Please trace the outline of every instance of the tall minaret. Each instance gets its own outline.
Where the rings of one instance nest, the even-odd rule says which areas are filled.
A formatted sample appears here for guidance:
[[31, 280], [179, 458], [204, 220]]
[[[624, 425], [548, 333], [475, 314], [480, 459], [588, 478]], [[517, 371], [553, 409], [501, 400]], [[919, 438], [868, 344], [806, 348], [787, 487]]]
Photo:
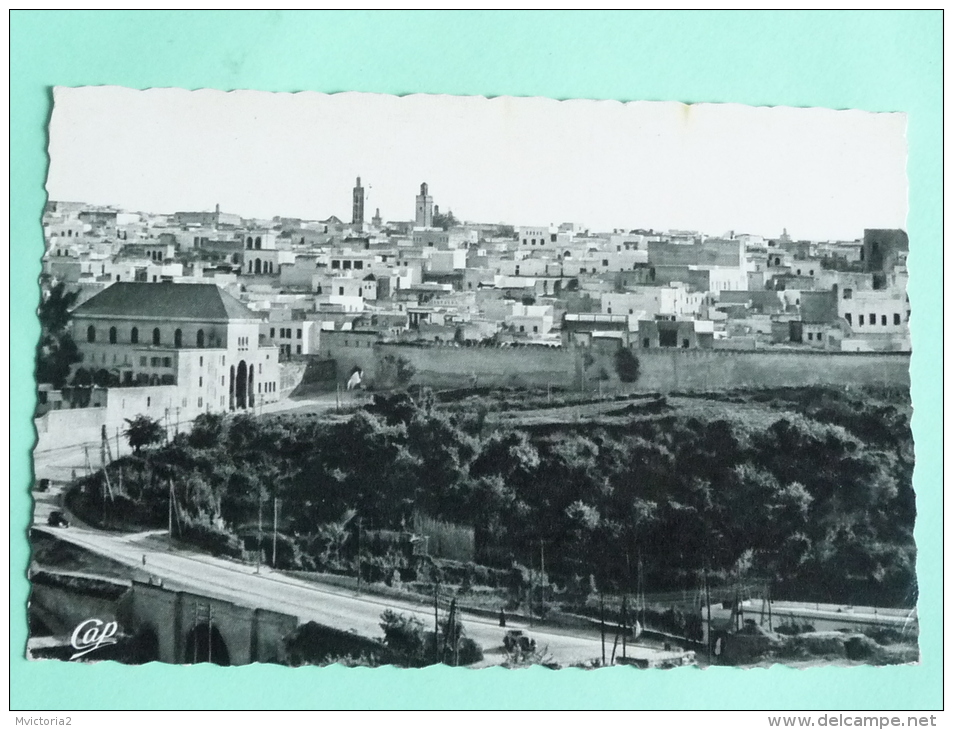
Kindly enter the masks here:
[[380, 215], [380, 209], [376, 207], [376, 212], [372, 219], [372, 225], [378, 228], [382, 225], [382, 219]]
[[352, 225], [363, 225], [364, 221], [364, 189], [361, 184], [361, 178], [357, 176], [355, 188], [353, 188]]
[[420, 185], [420, 193], [416, 198], [416, 214], [415, 223], [416, 227], [427, 228], [432, 227], [433, 215], [433, 199], [428, 193], [428, 184], [425, 182]]

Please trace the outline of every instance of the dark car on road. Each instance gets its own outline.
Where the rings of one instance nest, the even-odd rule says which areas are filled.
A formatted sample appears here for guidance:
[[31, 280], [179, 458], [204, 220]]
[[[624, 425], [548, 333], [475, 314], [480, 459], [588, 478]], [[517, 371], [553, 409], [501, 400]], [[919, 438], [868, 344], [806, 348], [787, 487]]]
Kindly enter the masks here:
[[506, 632], [503, 642], [505, 649], [511, 653], [518, 651], [526, 653], [534, 652], [536, 649], [536, 641], [519, 630], [511, 630]]
[[54, 527], [69, 527], [69, 522], [63, 512], [58, 510], [53, 510], [50, 514], [47, 520], [47, 525]]

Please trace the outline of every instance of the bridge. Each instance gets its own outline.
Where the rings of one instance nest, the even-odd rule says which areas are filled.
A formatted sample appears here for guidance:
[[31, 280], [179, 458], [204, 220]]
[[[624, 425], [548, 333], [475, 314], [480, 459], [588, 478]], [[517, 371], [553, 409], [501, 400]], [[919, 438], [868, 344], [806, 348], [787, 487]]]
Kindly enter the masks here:
[[[209, 662], [221, 665], [240, 665], [258, 662], [284, 663], [286, 659], [286, 639], [299, 625], [296, 617], [262, 609], [253, 608], [185, 591], [170, 589], [153, 582], [139, 580], [125, 581], [62, 573], [38, 573], [33, 576], [29, 611], [56, 637], [37, 643], [39, 647], [65, 646], [76, 627], [92, 619], [108, 624], [115, 621], [118, 628], [117, 635], [132, 642], [133, 648], [127, 656], [135, 655], [136, 661], [156, 661], [178, 664]], [[95, 660], [98, 655], [91, 653], [88, 659]], [[62, 654], [72, 654], [75, 650], [71, 648]]]

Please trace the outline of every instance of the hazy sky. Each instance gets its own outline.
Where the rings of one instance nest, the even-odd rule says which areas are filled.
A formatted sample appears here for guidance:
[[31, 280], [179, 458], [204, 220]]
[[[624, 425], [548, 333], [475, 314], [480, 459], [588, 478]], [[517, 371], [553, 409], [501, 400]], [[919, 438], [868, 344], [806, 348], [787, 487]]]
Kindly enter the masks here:
[[151, 212], [215, 209], [250, 217], [349, 218], [354, 177], [361, 176], [366, 192], [366, 219], [379, 207], [384, 220], [412, 220], [419, 184], [426, 180], [435, 203], [462, 219], [530, 226], [575, 221], [591, 229], [688, 228], [718, 236], [728, 230], [777, 236], [784, 226], [796, 238], [858, 238], [865, 228], [905, 228], [907, 209], [905, 115], [847, 111], [667, 103], [434, 96], [196, 91], [161, 89], [142, 91], [114, 87], [56, 88], [50, 131], [49, 195], [52, 200], [74, 200]]

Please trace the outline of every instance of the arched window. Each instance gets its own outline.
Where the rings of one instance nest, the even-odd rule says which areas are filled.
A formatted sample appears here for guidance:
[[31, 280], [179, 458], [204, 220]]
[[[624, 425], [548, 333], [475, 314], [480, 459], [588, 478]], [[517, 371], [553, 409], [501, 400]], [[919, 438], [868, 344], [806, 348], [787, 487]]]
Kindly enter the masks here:
[[247, 239], [246, 244], [247, 249], [252, 249], [253, 245], [253, 240], [251, 236], [250, 235]]
[[257, 236], [255, 240], [255, 249], [261, 249], [262, 244], [262, 240], [260, 236]]
[[196, 335], [196, 348], [205, 348], [205, 339], [204, 330], [199, 329]]
[[137, 327], [132, 327], [131, 333], [130, 340], [132, 344], [138, 344], [139, 340], [139, 333]]
[[87, 330], [87, 342], [91, 343], [95, 342], [96, 336], [96, 331], [94, 326], [90, 325]]
[[182, 329], [176, 329], [174, 333], [174, 347], [178, 348], [182, 347]]
[[110, 327], [109, 332], [109, 344], [116, 344], [117, 340], [117, 332], [116, 327]]
[[152, 340], [153, 340], [153, 346], [157, 346], [161, 345], [161, 336], [159, 328], [154, 328]]

